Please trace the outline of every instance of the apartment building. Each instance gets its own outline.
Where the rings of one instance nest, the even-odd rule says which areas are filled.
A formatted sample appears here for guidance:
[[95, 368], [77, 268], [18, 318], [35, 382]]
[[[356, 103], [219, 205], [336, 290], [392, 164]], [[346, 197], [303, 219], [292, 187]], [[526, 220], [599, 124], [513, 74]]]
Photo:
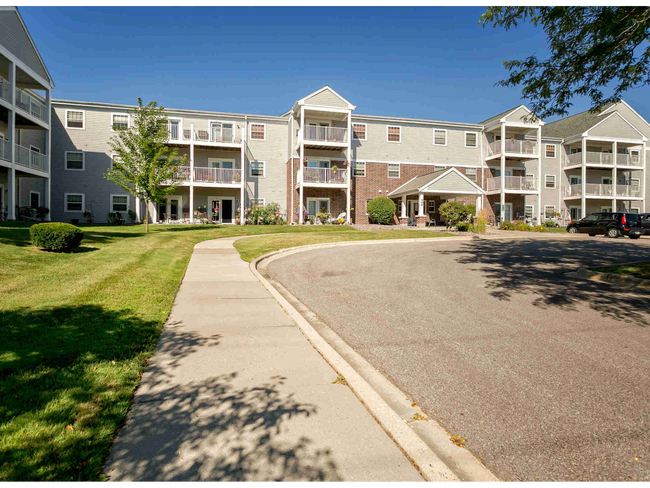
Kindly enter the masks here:
[[50, 128], [50, 94], [54, 84], [42, 59], [16, 7], [0, 7], [0, 85], [0, 218], [14, 220], [19, 215], [33, 217], [39, 206], [51, 207], [50, 154], [51, 133]]

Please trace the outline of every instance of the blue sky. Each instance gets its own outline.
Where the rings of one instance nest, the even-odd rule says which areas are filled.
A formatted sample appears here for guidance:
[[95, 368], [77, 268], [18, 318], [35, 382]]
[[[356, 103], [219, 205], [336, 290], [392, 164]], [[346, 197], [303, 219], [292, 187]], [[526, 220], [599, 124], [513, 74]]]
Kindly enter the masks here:
[[[139, 96], [171, 108], [277, 115], [289, 109], [294, 101], [327, 84], [358, 107], [356, 113], [469, 122], [478, 122], [523, 102], [519, 88], [494, 87], [496, 82], [508, 75], [501, 62], [505, 59], [520, 59], [532, 53], [547, 54], [545, 33], [526, 24], [511, 32], [478, 26], [483, 7], [381, 8], [219, 8], [209, 7], [187, 8], [52, 8], [20, 7], [20, 12], [55, 82], [54, 98], [134, 104]], [[650, 120], [650, 103], [647, 88], [630, 91], [624, 98], [644, 117]], [[587, 99], [575, 99], [572, 114], [589, 108]]]

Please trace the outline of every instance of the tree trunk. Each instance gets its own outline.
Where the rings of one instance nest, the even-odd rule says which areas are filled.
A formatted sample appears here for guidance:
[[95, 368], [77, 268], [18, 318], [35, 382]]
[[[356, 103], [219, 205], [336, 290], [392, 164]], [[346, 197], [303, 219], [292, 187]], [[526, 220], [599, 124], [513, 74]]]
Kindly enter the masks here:
[[147, 201], [145, 201], [145, 233], [148, 233], [148, 226], [149, 208], [149, 202]]

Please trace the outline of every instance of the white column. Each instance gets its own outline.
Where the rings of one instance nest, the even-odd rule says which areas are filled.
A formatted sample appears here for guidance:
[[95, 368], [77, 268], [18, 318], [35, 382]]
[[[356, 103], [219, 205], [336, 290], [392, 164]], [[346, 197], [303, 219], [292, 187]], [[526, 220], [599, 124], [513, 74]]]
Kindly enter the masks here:
[[347, 182], [346, 197], [346, 221], [348, 225], [351, 224], [351, 179], [353, 168], [351, 146], [352, 135], [351, 114], [351, 110], [348, 114], [348, 136], [347, 156], [348, 166]]
[[194, 159], [195, 150], [194, 143], [194, 126], [193, 122], [190, 126], [191, 130], [190, 145], [190, 193], [189, 213], [190, 223], [194, 223]]
[[612, 181], [613, 201], [612, 212], [618, 212], [617, 195], [617, 167], [616, 165], [617, 143], [615, 140], [612, 145], [612, 149], [614, 161], [614, 167], [612, 170]]
[[646, 181], [647, 177], [646, 170], [646, 159], [647, 143], [644, 139], [643, 146], [643, 169], [641, 181], [642, 197], [642, 207], [646, 213], [648, 211], [646, 201]]
[[246, 191], [246, 149], [248, 129], [248, 123], [246, 117], [242, 131], [242, 144], [240, 152], [241, 168], [241, 176], [240, 180], [241, 184], [240, 191], [240, 225], [245, 225]]
[[402, 205], [401, 208], [401, 218], [405, 219], [406, 217], [407, 219], [407, 199], [406, 195], [403, 195], [401, 198]]
[[15, 210], [16, 204], [17, 183], [16, 178], [15, 167], [8, 168], [7, 183], [7, 190], [8, 194], [7, 205], [8, 209], [7, 220], [15, 220], [16, 218]]
[[582, 164], [581, 169], [581, 218], [586, 217], [586, 155], [587, 141], [586, 137], [583, 137], [581, 143], [581, 148], [582, 152], [581, 155]]
[[500, 169], [501, 173], [500, 178], [501, 182], [500, 189], [500, 222], [503, 222], [505, 217], [505, 164], [506, 156], [505, 158], [506, 136], [506, 127], [504, 121], [501, 124], [501, 146]]
[[304, 224], [303, 210], [304, 206], [304, 193], [303, 184], [304, 180], [303, 176], [304, 168], [303, 162], [304, 158], [304, 143], [303, 139], [304, 133], [304, 106], [301, 106], [300, 125], [300, 149], [299, 172], [300, 181], [299, 194], [299, 224]]
[[142, 222], [141, 211], [141, 202], [140, 198], [136, 196], [135, 199], [135, 207], [136, 219], [138, 223]]
[[[538, 224], [541, 224], [542, 210], [541, 200], [542, 182], [542, 151], [541, 130], [541, 126], [538, 126], [537, 132], [538, 160], [538, 166], [537, 170], [538, 178]], [[556, 181], [556, 185], [559, 193], [559, 187], [561, 182], [561, 173], [558, 178], [560, 181]], [[557, 159], [561, 159], [561, 146], [559, 149], [560, 154], [556, 154]], [[558, 206], [558, 212], [562, 211]]]
[[[47, 140], [46, 156], [47, 160], [48, 176], [45, 185], [45, 192], [44, 205], [49, 209], [51, 209], [51, 176], [52, 172], [51, 165], [51, 132], [52, 122], [51, 99], [51, 89], [46, 89], [46, 107], [48, 119]], [[51, 212], [46, 217], [46, 221], [51, 221]]]
[[15, 210], [16, 204], [16, 182], [15, 171], [16, 151], [15, 147], [16, 141], [15, 110], [16, 68], [15, 63], [9, 61], [9, 77], [8, 81], [11, 87], [11, 99], [13, 100], [12, 109], [8, 112], [7, 137], [10, 142], [11, 154], [11, 166], [8, 171], [8, 186], [7, 184], [8, 197], [7, 201], [8, 211], [7, 216], [8, 220], [16, 220]]
[[159, 219], [158, 216], [158, 204], [152, 202], [152, 203], [149, 204], [152, 206], [151, 219], [152, 223], [157, 223]]
[[480, 211], [482, 208], [482, 195], [477, 195], [476, 200], [475, 206], [476, 210], [475, 217], [478, 217], [478, 215]]
[[418, 197], [418, 213], [417, 217], [425, 217], [424, 208], [424, 194], [419, 192]]

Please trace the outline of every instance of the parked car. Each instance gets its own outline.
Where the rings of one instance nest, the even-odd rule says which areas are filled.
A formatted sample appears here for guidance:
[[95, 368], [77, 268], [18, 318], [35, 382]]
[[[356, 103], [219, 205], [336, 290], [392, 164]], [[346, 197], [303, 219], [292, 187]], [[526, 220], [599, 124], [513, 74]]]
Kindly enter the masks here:
[[639, 218], [639, 214], [618, 212], [612, 213], [593, 213], [582, 219], [570, 223], [567, 227], [568, 233], [588, 233], [591, 237], [599, 234], [614, 238], [624, 235], [628, 236], [632, 239], [636, 239], [644, 234], [643, 221]]
[[644, 235], [650, 235], [650, 213], [643, 213], [638, 215], [641, 221], [643, 229], [644, 229]]

